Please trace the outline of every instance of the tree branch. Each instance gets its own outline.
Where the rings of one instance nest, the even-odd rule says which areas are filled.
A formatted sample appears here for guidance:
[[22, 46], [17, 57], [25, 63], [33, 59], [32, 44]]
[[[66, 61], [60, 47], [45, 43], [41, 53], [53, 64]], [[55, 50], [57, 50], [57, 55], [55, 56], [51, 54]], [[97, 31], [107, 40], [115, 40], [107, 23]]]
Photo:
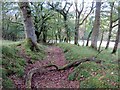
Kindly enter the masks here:
[[117, 26], [119, 25], [117, 24], [116, 24], [111, 27], [113, 28]]
[[69, 4], [71, 5], [69, 6], [67, 12], [66, 10], [66, 15], [69, 11], [69, 10], [73, 4]]
[[92, 2], [92, 6], [90, 11], [87, 15], [82, 21], [79, 25], [82, 25], [87, 18], [89, 16], [93, 9], [94, 3], [95, 2]]
[[[36, 68], [31, 69], [27, 74], [25, 77], [25, 81], [26, 79], [25, 84], [27, 88], [31, 88], [31, 82], [33, 74], [38, 73], [43, 74], [47, 72], [54, 71], [56, 71], [67, 70], [73, 67], [77, 67], [79, 65], [84, 62], [91, 61], [95, 62], [96, 63], [101, 64], [101, 60], [96, 60], [96, 58], [94, 57], [90, 57], [92, 58], [86, 58], [78, 60], [75, 61], [65, 65], [66, 66], [60, 67], [59, 67], [56, 65], [52, 65], [44, 66]], [[56, 69], [47, 69], [51, 67], [54, 67]]]
[[78, 9], [79, 16], [81, 14], [84, 8], [84, 0], [82, 2], [82, 9], [79, 11]]
[[114, 20], [111, 22], [113, 23], [119, 20], [119, 18], [118, 18]]
[[53, 2], [51, 5], [49, 2], [47, 3], [51, 8], [51, 9], [56, 11], [63, 15], [65, 14], [63, 10], [64, 9], [57, 9], [56, 6], [54, 6]]
[[64, 8], [62, 10], [64, 11], [67, 5], [67, 3], [66, 1]]

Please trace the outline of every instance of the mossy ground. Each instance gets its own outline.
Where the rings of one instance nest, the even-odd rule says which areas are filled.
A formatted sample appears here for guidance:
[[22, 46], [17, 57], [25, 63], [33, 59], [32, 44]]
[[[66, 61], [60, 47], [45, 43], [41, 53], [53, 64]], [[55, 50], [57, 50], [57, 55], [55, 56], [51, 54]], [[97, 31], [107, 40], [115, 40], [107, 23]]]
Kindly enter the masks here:
[[[118, 58], [119, 49], [118, 52], [116, 55], [112, 55], [111, 52], [111, 50], [103, 50], [97, 57], [97, 59], [103, 60], [101, 64], [99, 64], [92, 62], [85, 62], [78, 66], [79, 67], [74, 68], [74, 72], [69, 75], [68, 79], [71, 80], [75, 80], [75, 79], [80, 81], [80, 88], [118, 88], [118, 85], [120, 82], [118, 75], [119, 68], [118, 63], [117, 61], [119, 57]], [[26, 64], [25, 59], [18, 54], [18, 51], [19, 53], [21, 49], [16, 47], [18, 46], [16, 45], [22, 44], [20, 45], [24, 48], [25, 52], [26, 55], [31, 57], [31, 59], [33, 62], [37, 60], [41, 60], [45, 57], [45, 53], [44, 51], [46, 47], [47, 46], [42, 45], [38, 45], [40, 51], [38, 52], [31, 51], [28, 47], [24, 42], [25, 41], [17, 42], [7, 41], [3, 41], [2, 45], [0, 45], [0, 49], [2, 52], [2, 58], [0, 61], [1, 66], [2, 64], [2, 68], [0, 68], [0, 73], [1, 71], [2, 75], [0, 75], [0, 78], [2, 78], [2, 81], [3, 87], [7, 88], [11, 88], [15, 87], [12, 80], [9, 77], [9, 76], [14, 74], [20, 77], [24, 75], [24, 69]], [[61, 44], [56, 44], [63, 49], [66, 58], [69, 62], [73, 62], [75, 60], [79, 60], [83, 58], [95, 56], [98, 52], [89, 47], [83, 47], [65, 43], [59, 43]]]
[[[79, 65], [78, 67], [74, 68], [74, 72], [69, 75], [68, 79], [71, 80], [75, 80], [75, 79], [80, 81], [80, 88], [118, 88], [120, 82], [118, 73], [119, 69], [118, 62], [117, 63], [118, 57], [118, 52], [116, 55], [112, 55], [110, 51], [111, 50], [105, 50], [101, 52], [97, 57], [97, 59], [103, 60], [101, 64], [98, 64], [94, 62], [85, 62]], [[61, 43], [56, 45], [60, 47], [64, 50], [63, 51], [65, 54], [66, 59], [70, 62], [74, 61], [75, 60], [79, 60], [83, 58], [95, 56], [98, 52], [89, 47], [86, 47], [78, 46], [66, 43]]]
[[24, 70], [26, 63], [25, 58], [21, 57], [19, 54], [19, 53], [21, 49], [16, 47], [18, 46], [17, 45], [21, 44], [22, 47], [25, 48], [25, 53], [26, 55], [31, 57], [31, 59], [33, 62], [37, 60], [42, 60], [44, 58], [45, 54], [44, 50], [45, 48], [45, 46], [38, 45], [38, 46], [40, 49], [40, 51], [38, 52], [34, 52], [32, 51], [26, 46], [24, 41], [17, 42], [7, 41], [4, 40], [0, 46], [0, 50], [2, 51], [2, 59], [0, 61], [2, 63], [0, 63], [2, 66], [2, 68], [0, 68], [0, 72], [3, 74], [1, 75], [0, 76], [2, 79], [2, 84], [4, 88], [12, 88], [16, 86], [14, 85], [12, 80], [8, 77], [11, 75], [15, 75], [14, 74], [18, 76], [18, 77], [22, 77], [24, 74]]

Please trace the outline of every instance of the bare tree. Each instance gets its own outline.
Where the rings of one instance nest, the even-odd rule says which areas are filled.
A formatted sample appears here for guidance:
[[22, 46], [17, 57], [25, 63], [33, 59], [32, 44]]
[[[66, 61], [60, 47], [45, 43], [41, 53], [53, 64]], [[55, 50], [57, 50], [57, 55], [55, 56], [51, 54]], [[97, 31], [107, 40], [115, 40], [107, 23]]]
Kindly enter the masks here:
[[78, 6], [79, 8], [78, 3], [77, 1], [73, 2], [75, 3], [75, 17], [76, 15], [75, 24], [75, 35], [74, 40], [75, 42], [73, 43], [77, 45], [78, 43], [78, 33], [80, 25], [82, 25], [87, 18], [90, 14], [92, 12], [94, 3], [92, 3], [92, 6], [89, 12], [85, 17], [85, 19], [84, 17], [80, 23], [80, 17], [83, 11], [84, 7], [84, 0], [82, 0], [82, 2], [81, 9], [79, 11]]
[[99, 34], [100, 22], [100, 14], [101, 4], [101, 0], [98, 2], [96, 0], [96, 8], [95, 15], [95, 19], [93, 27], [93, 30], [91, 38], [91, 47], [97, 50], [97, 42]]

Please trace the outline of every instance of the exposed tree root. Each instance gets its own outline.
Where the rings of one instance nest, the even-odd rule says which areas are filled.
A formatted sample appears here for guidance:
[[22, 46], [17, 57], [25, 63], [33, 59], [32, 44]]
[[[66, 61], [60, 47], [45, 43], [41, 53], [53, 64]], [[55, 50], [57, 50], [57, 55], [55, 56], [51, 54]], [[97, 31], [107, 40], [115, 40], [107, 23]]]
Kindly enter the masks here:
[[27, 38], [26, 40], [26, 44], [28, 48], [29, 47], [31, 51], [40, 51], [39, 47], [38, 47], [37, 43], [32, 42], [31, 38]]
[[[31, 88], [31, 82], [33, 74], [38, 73], [42, 74], [47, 72], [54, 71], [58, 71], [70, 69], [72, 67], [76, 67], [82, 63], [88, 61], [94, 61], [96, 63], [101, 63], [101, 60], [96, 60], [95, 57], [91, 57], [93, 58], [87, 58], [79, 60], [77, 60], [71, 63], [64, 65], [66, 66], [60, 67], [59, 67], [55, 65], [41, 66], [43, 67], [35, 68], [31, 69], [27, 74], [25, 78], [27, 80], [25, 82], [26, 88]], [[48, 70], [49, 67], [53, 67], [56, 69], [52, 69]]]

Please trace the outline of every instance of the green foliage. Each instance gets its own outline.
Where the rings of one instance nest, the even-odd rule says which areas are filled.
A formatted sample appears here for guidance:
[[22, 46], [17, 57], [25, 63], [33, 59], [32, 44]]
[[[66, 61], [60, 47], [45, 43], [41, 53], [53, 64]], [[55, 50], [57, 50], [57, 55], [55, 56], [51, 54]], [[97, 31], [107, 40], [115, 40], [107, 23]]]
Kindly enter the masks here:
[[15, 86], [12, 80], [8, 78], [4, 79], [3, 78], [2, 84], [4, 88], [15, 88]]
[[7, 72], [5, 68], [0, 68], [0, 78], [8, 78], [6, 77], [7, 73]]
[[14, 50], [16, 49], [9, 46], [3, 46], [2, 49], [2, 54], [4, 55], [12, 58], [13, 57], [14, 58], [15, 53], [16, 55], [17, 50]]
[[2, 3], [2, 17], [3, 15], [2, 22], [2, 26], [3, 24], [2, 31], [2, 36], [4, 39], [11, 40], [15, 41], [21, 38], [21, 39], [24, 38], [24, 31], [23, 24], [20, 22], [22, 21], [21, 14], [19, 13], [21, 13], [18, 6], [17, 7], [17, 3], [13, 2], [5, 2], [7, 3]]
[[[25, 60], [21, 57], [18, 55], [18, 48], [17, 50], [16, 45], [19, 43], [14, 43], [14, 42], [9, 43], [10, 41], [5, 41], [7, 42], [3, 41], [4, 42], [2, 46], [2, 67], [3, 65], [2, 71], [3, 85], [4, 88], [13, 88], [14, 86], [13, 81], [12, 83], [11, 79], [7, 78], [9, 77], [9, 75], [13, 74], [17, 74], [17, 76], [21, 76], [19, 77], [23, 76], [24, 72]], [[8, 42], [9, 44], [7, 44]]]
[[[69, 80], [74, 80], [76, 79], [80, 81], [80, 87], [83, 88], [118, 88], [118, 86], [120, 82], [120, 81], [118, 77], [119, 76], [118, 73], [119, 68], [118, 63], [113, 63], [116, 62], [118, 60], [118, 56], [116, 55], [112, 55], [110, 52], [110, 50], [105, 50], [101, 52], [97, 57], [97, 59], [98, 59], [102, 61], [101, 64], [98, 64], [94, 62], [85, 62], [79, 65], [78, 67], [74, 68], [74, 72], [71, 73], [68, 77]], [[69, 62], [73, 62], [73, 60], [79, 60], [83, 58], [95, 56], [98, 52], [88, 47], [83, 47], [69, 44], [65, 43], [61, 43], [57, 45], [62, 48], [64, 53], [65, 53], [65, 56], [68, 61], [69, 59]]]
[[2, 49], [2, 53], [3, 57], [2, 60], [2, 64], [5, 68], [7, 71], [7, 75], [14, 74], [15, 73], [19, 75], [20, 76], [22, 76], [24, 72], [23, 72], [25, 64], [25, 60], [18, 56], [17, 54], [18, 50], [17, 49], [12, 46], [14, 45], [10, 46], [3, 46]]
[[37, 60], [42, 60], [45, 56], [45, 52], [44, 51], [46, 47], [47, 46], [45, 46], [38, 44], [37, 45], [39, 49], [39, 51], [38, 52], [34, 51], [31, 51], [30, 48], [30, 44], [32, 43], [26, 43], [30, 41], [27, 40], [25, 44], [24, 42], [23, 47], [25, 48], [25, 52], [27, 55], [27, 56], [31, 57], [32, 62], [36, 61]]
[[75, 75], [76, 77], [77, 72], [75, 71], [69, 75], [68, 78], [70, 80], [75, 80], [76, 79]]

